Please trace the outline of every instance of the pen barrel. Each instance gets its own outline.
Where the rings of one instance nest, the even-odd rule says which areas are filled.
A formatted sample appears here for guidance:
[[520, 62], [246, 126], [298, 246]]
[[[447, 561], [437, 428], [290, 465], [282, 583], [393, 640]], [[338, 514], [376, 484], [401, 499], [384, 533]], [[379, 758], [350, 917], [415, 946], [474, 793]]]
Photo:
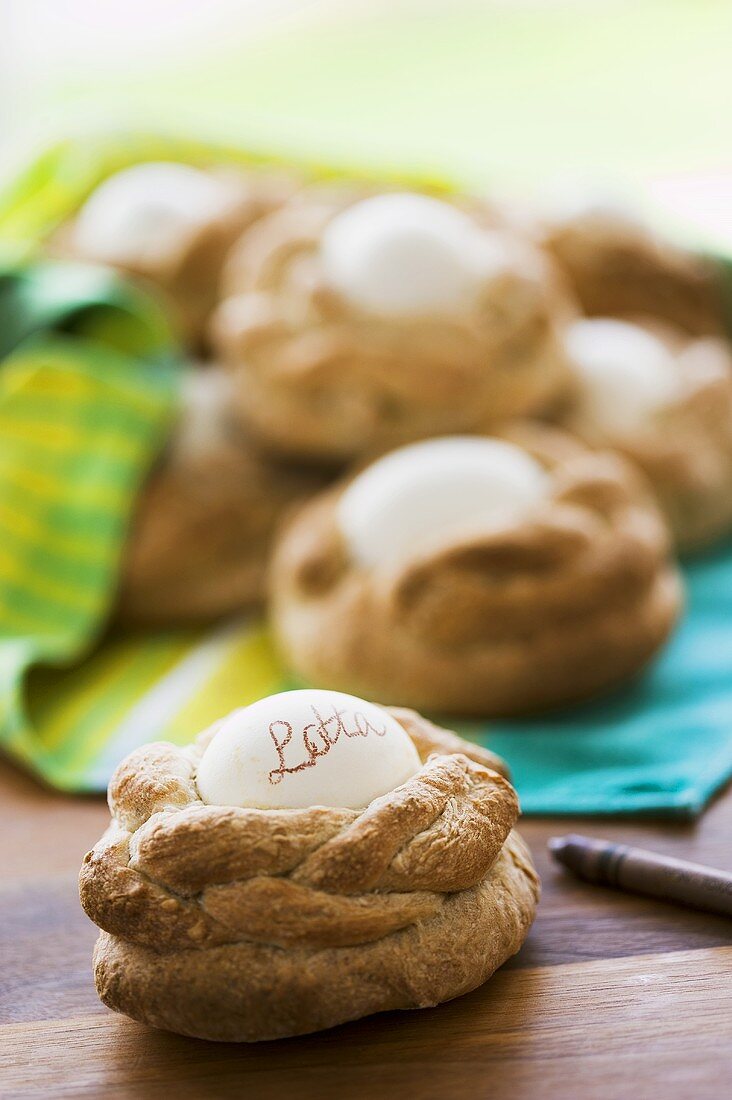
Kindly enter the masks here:
[[676, 902], [695, 908], [732, 917], [732, 873], [710, 868], [625, 845], [571, 837], [563, 862], [588, 880], [636, 893]]

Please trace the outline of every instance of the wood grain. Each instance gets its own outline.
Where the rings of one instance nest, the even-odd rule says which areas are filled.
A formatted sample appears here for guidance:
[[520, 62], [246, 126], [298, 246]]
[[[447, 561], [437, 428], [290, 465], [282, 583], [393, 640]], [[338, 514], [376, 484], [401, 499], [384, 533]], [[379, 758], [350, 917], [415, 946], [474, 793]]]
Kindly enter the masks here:
[[432, 1011], [382, 1015], [307, 1038], [250, 1047], [209, 1044], [152, 1031], [108, 1012], [95, 998], [89, 960], [96, 931], [78, 907], [75, 879], [82, 856], [102, 831], [108, 817], [103, 799], [72, 799], [46, 790], [8, 765], [0, 765], [0, 1052], [0, 1096], [121, 1097], [154, 1098], [173, 1088], [177, 1097], [339, 1098], [414, 1094], [414, 1100], [517, 1097], [644, 1098], [700, 1100], [724, 1095], [723, 1082], [732, 1075], [732, 924], [726, 920], [578, 883], [550, 865], [546, 852], [547, 836], [570, 828], [639, 844], [732, 869], [732, 791], [719, 800], [698, 823], [528, 820], [522, 824], [543, 878], [544, 896], [537, 921], [524, 950], [482, 989]]
[[[292, 1095], [336, 1100], [378, 1093], [389, 1095], [408, 1089], [421, 1098], [472, 1098], [489, 1088], [491, 1096], [525, 1095], [615, 1097], [650, 1095], [650, 1084], [667, 1096], [722, 1097], [723, 1076], [732, 1066], [717, 1061], [713, 1076], [708, 1068], [732, 1043], [732, 1023], [728, 990], [732, 977], [732, 947], [501, 972], [481, 990], [437, 1010], [379, 1016], [311, 1037], [251, 1046], [215, 1045], [167, 1035], [105, 1013], [0, 1028], [0, 1069], [11, 1095], [44, 1094], [83, 1096], [157, 1096], [163, 1087], [188, 1095], [202, 1095], [213, 1086], [241, 1095], [252, 1089], [257, 1097]], [[689, 1019], [704, 1020], [703, 1028], [689, 1027]]]

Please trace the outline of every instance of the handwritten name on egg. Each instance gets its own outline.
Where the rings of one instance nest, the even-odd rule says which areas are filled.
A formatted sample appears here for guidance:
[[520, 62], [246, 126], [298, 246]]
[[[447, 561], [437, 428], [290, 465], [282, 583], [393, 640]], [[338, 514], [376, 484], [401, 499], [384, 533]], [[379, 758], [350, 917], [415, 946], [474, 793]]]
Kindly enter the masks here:
[[315, 706], [310, 705], [314, 720], [295, 732], [292, 723], [283, 719], [273, 721], [269, 726], [269, 734], [276, 750], [279, 765], [269, 772], [268, 781], [273, 785], [280, 783], [284, 775], [297, 773], [314, 766], [335, 746], [340, 738], [365, 738], [369, 736], [385, 737], [386, 727], [381, 728], [375, 725], [362, 712], [341, 710], [333, 706], [330, 713], [322, 714]]

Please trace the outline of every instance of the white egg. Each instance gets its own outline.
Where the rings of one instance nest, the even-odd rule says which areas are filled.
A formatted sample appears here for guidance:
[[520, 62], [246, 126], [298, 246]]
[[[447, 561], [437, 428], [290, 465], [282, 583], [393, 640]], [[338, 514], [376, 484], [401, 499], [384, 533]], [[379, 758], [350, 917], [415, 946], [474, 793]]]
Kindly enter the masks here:
[[322, 806], [361, 809], [379, 796], [397, 787], [417, 772], [421, 764], [415, 746], [401, 725], [384, 709], [353, 696], [333, 691], [306, 689], [275, 694], [230, 714], [223, 722], [201, 758], [197, 773], [197, 785], [202, 800], [207, 804], [271, 809]]
[[358, 475], [341, 496], [337, 511], [338, 523], [355, 560], [367, 567], [390, 565], [458, 536], [487, 531], [518, 522], [529, 514], [547, 494], [549, 478], [538, 462], [518, 447], [495, 438], [447, 437], [406, 446], [380, 459]]
[[483, 281], [502, 270], [506, 262], [505, 247], [500, 236], [483, 230], [468, 215], [445, 202], [423, 195], [408, 193], [381, 194], [361, 201], [337, 215], [325, 229], [321, 246], [321, 260], [326, 281], [357, 307], [384, 315], [421, 314], [436, 310], [454, 311], [470, 306]]
[[567, 348], [575, 369], [580, 388], [578, 415], [580, 423], [610, 434], [631, 431], [646, 424], [657, 411], [674, 398], [679, 389], [680, 379], [673, 357], [662, 341], [652, 333], [636, 325], [612, 319], [599, 318], [576, 321], [567, 333]]
[[73, 231], [75, 245], [88, 256], [111, 263], [135, 263], [143, 256], [162, 253], [176, 246], [182, 232], [216, 213], [227, 200], [229, 186], [223, 180], [187, 165], [164, 162], [151, 162], [133, 166], [120, 171], [107, 179], [93, 192], [79, 213]]

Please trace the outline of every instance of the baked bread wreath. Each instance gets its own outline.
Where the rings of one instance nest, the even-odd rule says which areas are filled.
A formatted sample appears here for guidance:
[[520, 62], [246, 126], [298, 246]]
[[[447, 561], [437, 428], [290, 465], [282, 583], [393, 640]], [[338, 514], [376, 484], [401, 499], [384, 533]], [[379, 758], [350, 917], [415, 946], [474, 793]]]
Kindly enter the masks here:
[[141, 490], [121, 559], [115, 618], [129, 626], [164, 627], [208, 622], [261, 605], [264, 599], [269, 554], [275, 530], [286, 514], [324, 485], [323, 477], [278, 462], [262, 451], [229, 415], [230, 390], [228, 377], [211, 367], [191, 373], [185, 386], [181, 416], [168, 447]]
[[283, 174], [253, 170], [203, 170], [182, 164], [162, 162], [137, 164], [106, 179], [89, 198], [73, 222], [61, 230], [54, 245], [58, 251], [86, 260], [108, 264], [154, 284], [168, 301], [184, 338], [196, 350], [204, 343], [209, 315], [217, 300], [220, 274], [228, 253], [240, 236], [261, 216], [276, 208], [294, 192], [296, 182]]
[[553, 404], [568, 380], [561, 335], [564, 319], [572, 310], [546, 256], [497, 225], [495, 214], [478, 206], [413, 194], [385, 193], [356, 200], [352, 191], [331, 191], [304, 195], [258, 223], [242, 243], [224, 281], [224, 299], [212, 319], [212, 338], [216, 352], [235, 377], [238, 404], [245, 421], [269, 446], [291, 455], [319, 461], [342, 462], [435, 434], [479, 431], [507, 417], [541, 411]]
[[613, 448], [631, 459], [647, 476], [670, 526], [677, 549], [683, 552], [702, 550], [732, 530], [732, 357], [726, 343], [715, 338], [691, 339], [682, 331], [666, 326], [632, 325], [609, 319], [595, 319], [576, 322], [568, 331], [568, 350], [578, 381], [573, 399], [566, 404], [562, 423], [593, 446]]
[[592, 316], [646, 316], [667, 322], [693, 335], [722, 335], [725, 331], [723, 291], [720, 272], [712, 261], [660, 235], [633, 214], [609, 205], [587, 202], [571, 212], [547, 222], [541, 231], [542, 242], [569, 281], [585, 312]]
[[419, 751], [416, 773], [360, 810], [318, 805], [295, 809], [257, 809], [203, 804], [197, 785], [197, 768], [218, 727], [203, 734], [186, 750], [162, 742], [138, 749], [119, 766], [108, 788], [112, 825], [85, 859], [80, 876], [81, 901], [88, 915], [102, 929], [93, 955], [97, 993], [107, 1006], [150, 1025], [201, 1038], [225, 1041], [251, 1041], [303, 1034], [380, 1011], [431, 1006], [474, 989], [522, 945], [533, 918], [540, 888], [527, 848], [513, 829], [519, 811], [516, 795], [498, 758], [406, 710], [389, 712]]
[[[669, 557], [669, 533], [645, 483], [625, 460], [611, 453], [593, 453], [578, 441], [546, 426], [515, 425], [503, 438], [538, 466], [534, 484], [517, 478], [497, 488], [504, 498], [497, 524], [474, 521], [492, 487], [490, 477], [463, 499], [459, 494], [481, 460], [481, 440], [457, 441], [474, 449], [450, 472], [437, 448], [451, 449], [453, 441], [439, 440], [404, 448], [305, 505], [279, 538], [273, 563], [271, 609], [276, 635], [286, 662], [308, 682], [434, 712], [497, 716], [530, 713], [579, 701], [611, 688], [637, 673], [663, 645], [680, 614], [681, 588], [679, 573]], [[373, 490], [360, 480], [383, 464], [384, 476]], [[401, 474], [412, 451], [416, 473]], [[396, 543], [394, 555], [383, 557], [389, 544]], [[527, 499], [517, 512], [519, 490]], [[463, 527], [454, 525], [462, 512]]]

